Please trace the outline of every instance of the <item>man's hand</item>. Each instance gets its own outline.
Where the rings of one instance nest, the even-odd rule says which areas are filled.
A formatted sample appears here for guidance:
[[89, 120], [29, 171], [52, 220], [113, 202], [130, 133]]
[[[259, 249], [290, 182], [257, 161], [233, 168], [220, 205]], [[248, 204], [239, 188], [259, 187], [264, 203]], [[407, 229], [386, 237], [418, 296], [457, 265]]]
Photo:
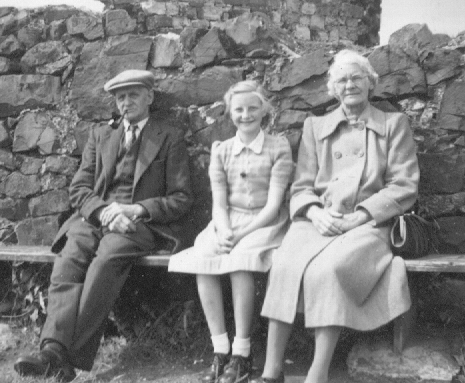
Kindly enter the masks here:
[[113, 219], [108, 226], [108, 227], [111, 232], [121, 233], [119, 234], [131, 233], [136, 231], [136, 226], [134, 222], [129, 218], [123, 214], [121, 213], [122, 214], [117, 214]]
[[338, 226], [338, 221], [343, 215], [335, 211], [323, 209], [316, 205], [311, 205], [306, 214], [307, 218], [312, 221], [315, 227], [321, 235], [326, 236], [333, 236], [342, 234], [343, 232]]
[[104, 226], [109, 226], [112, 221], [119, 215], [123, 215], [130, 219], [141, 216], [141, 210], [145, 209], [141, 205], [137, 204], [123, 204], [116, 202], [112, 202], [111, 204], [105, 207], [100, 211], [99, 215], [99, 219], [103, 227]]

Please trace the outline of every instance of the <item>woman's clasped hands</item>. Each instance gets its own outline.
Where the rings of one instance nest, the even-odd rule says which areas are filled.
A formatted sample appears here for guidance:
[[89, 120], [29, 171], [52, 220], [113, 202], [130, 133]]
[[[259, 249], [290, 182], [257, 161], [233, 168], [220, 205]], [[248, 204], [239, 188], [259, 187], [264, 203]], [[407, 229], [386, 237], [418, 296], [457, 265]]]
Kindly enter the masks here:
[[322, 208], [316, 205], [311, 205], [306, 214], [307, 218], [312, 221], [315, 227], [321, 235], [330, 236], [340, 235], [361, 225], [369, 221], [371, 218], [370, 214], [364, 209], [360, 209], [348, 214], [344, 214], [330, 209]]

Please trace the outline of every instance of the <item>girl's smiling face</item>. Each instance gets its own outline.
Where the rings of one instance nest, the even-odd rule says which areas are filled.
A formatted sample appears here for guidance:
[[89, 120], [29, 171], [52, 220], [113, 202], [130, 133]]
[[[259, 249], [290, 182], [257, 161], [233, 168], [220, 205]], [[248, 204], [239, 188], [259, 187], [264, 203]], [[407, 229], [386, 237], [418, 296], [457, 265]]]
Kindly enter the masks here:
[[240, 137], [244, 143], [249, 143], [257, 136], [261, 128], [261, 122], [266, 113], [263, 106], [262, 102], [258, 96], [250, 92], [243, 93], [239, 93], [232, 95], [230, 103], [230, 117], [236, 127], [237, 127]]

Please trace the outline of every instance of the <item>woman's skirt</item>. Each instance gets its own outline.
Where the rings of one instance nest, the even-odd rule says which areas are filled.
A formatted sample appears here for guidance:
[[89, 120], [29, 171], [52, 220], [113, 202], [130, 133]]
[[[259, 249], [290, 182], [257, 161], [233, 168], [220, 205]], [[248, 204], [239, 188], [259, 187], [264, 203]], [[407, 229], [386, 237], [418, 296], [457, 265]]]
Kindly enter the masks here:
[[293, 222], [280, 249], [274, 255], [269, 284], [262, 312], [263, 316], [292, 324], [298, 311], [304, 314], [306, 327], [342, 326], [358, 330], [371, 330], [387, 323], [408, 310], [411, 304], [404, 260], [399, 257], [392, 257], [388, 240], [389, 227], [376, 227], [372, 224], [365, 224], [340, 236], [332, 237], [323, 237], [316, 230], [310, 221]]
[[[240, 240], [229, 254], [215, 254], [216, 235], [213, 221], [198, 235], [193, 246], [171, 257], [168, 270], [172, 272], [219, 275], [239, 271], [266, 272], [271, 268], [272, 254], [273, 250], [279, 247], [287, 229], [289, 212], [284, 205], [280, 210], [278, 216], [269, 224], [252, 232]], [[237, 230], [246, 226], [256, 217], [260, 209], [250, 210], [231, 208], [229, 214], [232, 229]]]

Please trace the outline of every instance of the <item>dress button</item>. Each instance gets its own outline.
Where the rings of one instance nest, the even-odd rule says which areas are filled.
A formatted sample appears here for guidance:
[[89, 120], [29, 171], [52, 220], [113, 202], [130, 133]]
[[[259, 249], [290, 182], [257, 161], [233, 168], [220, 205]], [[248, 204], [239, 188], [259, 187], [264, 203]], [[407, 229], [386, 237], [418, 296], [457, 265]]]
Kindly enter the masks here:
[[365, 130], [364, 129], [364, 124], [360, 122], [358, 122], [356, 128], [361, 131]]
[[330, 207], [332, 206], [332, 202], [330, 201], [326, 201], [325, 204], [325, 206], [329, 208]]
[[342, 157], [342, 153], [338, 151], [334, 153], [334, 155], [336, 159], [340, 159]]
[[358, 154], [358, 157], [362, 158], [364, 156], [364, 152], [362, 151], [361, 150]]

